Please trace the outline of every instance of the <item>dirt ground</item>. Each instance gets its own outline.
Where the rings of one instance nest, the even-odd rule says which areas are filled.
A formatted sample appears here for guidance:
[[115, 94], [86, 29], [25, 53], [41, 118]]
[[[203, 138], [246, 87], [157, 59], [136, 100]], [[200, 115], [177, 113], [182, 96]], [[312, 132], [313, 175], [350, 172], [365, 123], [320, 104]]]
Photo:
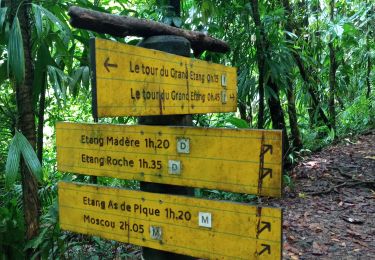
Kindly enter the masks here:
[[283, 259], [375, 259], [375, 130], [352, 139], [348, 138], [336, 145], [328, 147], [319, 152], [309, 156], [290, 172], [294, 183], [294, 188], [286, 187], [284, 197], [279, 200], [268, 200], [266, 204], [283, 208]]

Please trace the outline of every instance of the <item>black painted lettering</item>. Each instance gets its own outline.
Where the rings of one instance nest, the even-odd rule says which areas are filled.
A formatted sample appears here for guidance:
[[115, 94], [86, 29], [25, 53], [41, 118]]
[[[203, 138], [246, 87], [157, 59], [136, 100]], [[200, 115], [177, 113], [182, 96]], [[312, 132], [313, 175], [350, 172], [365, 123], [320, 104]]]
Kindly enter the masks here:
[[134, 68], [131, 60], [130, 62], [129, 67], [131, 73], [139, 73], [140, 69], [139, 65], [137, 64], [135, 64]]
[[118, 203], [114, 202], [111, 200], [108, 202], [108, 209], [118, 209]]
[[84, 223], [88, 223], [94, 225], [101, 226], [114, 229], [115, 227], [115, 223], [116, 222], [105, 219], [97, 218], [89, 216], [91, 215], [86, 215], [86, 213], [83, 217], [83, 221]]
[[124, 211], [131, 212], [131, 205], [130, 204], [126, 204], [126, 202], [123, 202], [120, 206], [121, 210]]

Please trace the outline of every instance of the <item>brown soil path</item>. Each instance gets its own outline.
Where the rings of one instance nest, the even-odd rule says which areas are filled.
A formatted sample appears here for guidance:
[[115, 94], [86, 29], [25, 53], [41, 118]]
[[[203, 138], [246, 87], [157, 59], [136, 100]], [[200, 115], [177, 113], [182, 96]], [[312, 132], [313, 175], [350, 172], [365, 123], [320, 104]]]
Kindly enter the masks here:
[[375, 259], [375, 130], [367, 134], [351, 139], [346, 139], [340, 144], [328, 147], [302, 161], [291, 173], [294, 181], [295, 189], [286, 188], [284, 196], [281, 200], [268, 200], [267, 204], [283, 208], [283, 236], [284, 244], [283, 259]]

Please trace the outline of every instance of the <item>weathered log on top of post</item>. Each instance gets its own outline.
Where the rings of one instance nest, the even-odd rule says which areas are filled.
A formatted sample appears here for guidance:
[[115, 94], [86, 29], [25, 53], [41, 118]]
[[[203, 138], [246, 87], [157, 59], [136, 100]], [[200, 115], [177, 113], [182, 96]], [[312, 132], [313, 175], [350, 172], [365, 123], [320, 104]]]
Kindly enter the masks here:
[[212, 37], [201, 32], [190, 31], [174, 27], [154, 21], [126, 16], [113, 15], [74, 6], [69, 7], [70, 23], [73, 27], [90, 30], [100, 33], [105, 33], [117, 37], [133, 36], [144, 37], [163, 35], [174, 35], [183, 37], [190, 41], [193, 52], [197, 55], [206, 50], [216, 52], [224, 53], [229, 51], [230, 49], [229, 45], [223, 41]]

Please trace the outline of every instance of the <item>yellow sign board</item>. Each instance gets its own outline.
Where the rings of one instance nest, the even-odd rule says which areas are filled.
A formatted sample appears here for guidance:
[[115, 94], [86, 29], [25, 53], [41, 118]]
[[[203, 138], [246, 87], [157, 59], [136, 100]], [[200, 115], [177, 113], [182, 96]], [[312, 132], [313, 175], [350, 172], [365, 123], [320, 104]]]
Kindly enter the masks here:
[[59, 171], [137, 180], [142, 181], [223, 190], [267, 196], [281, 196], [282, 168], [282, 131], [238, 129], [226, 129], [204, 128], [161, 126], [138, 126], [58, 122], [56, 126], [57, 163]]
[[196, 257], [207, 259], [281, 259], [282, 215], [281, 209], [275, 208], [265, 208], [236, 203], [222, 202], [179, 196], [151, 193], [90, 185], [83, 185], [64, 182], [60, 182], [58, 186], [60, 223], [62, 229], [80, 233], [94, 235], [109, 239]]
[[235, 68], [211, 63], [205, 61], [184, 57], [107, 40], [99, 39], [92, 39], [90, 43], [93, 75], [93, 117], [128, 116], [185, 114], [237, 111], [237, 76]]

